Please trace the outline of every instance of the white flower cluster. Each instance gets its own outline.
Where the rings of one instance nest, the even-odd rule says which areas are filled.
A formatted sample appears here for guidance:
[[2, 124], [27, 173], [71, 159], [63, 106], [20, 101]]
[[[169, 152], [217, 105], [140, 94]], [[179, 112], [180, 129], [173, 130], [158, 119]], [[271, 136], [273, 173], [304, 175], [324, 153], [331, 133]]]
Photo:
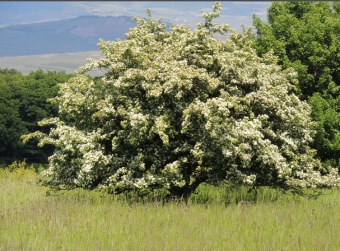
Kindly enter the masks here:
[[[313, 159], [314, 151], [307, 146], [311, 140], [312, 124], [309, 118], [310, 107], [288, 91], [292, 88], [291, 82], [296, 83], [296, 73], [290, 69], [282, 71], [272, 51], [259, 58], [247, 38], [251, 33], [251, 29], [245, 30], [243, 34], [230, 29], [228, 25], [211, 24], [211, 20], [219, 15], [220, 5], [217, 1], [211, 13], [202, 13], [206, 24], [200, 24], [192, 33], [187, 25], [171, 26], [171, 32], [165, 32], [165, 25], [153, 19], [148, 9], [149, 22], [137, 17], [138, 26], [129, 30], [124, 41], [100, 41], [99, 46], [105, 57], [99, 60], [88, 59], [89, 63], [82, 68], [84, 73], [96, 67], [108, 69], [105, 80], [95, 83], [81, 73], [66, 83], [60, 85], [60, 95], [51, 101], [59, 105], [59, 111], [75, 122], [73, 127], [57, 118], [41, 121], [40, 125], [53, 124], [57, 126], [47, 135], [38, 132], [25, 136], [27, 140], [33, 137], [41, 137], [40, 146], [47, 143], [56, 145], [56, 152], [49, 158], [50, 168], [44, 173], [46, 185], [91, 188], [98, 187], [119, 193], [127, 190], [165, 188], [174, 193], [192, 192], [202, 182], [213, 182], [226, 179], [232, 182], [256, 185], [276, 185], [284, 187], [324, 187], [339, 186], [340, 178], [335, 169], [323, 170], [319, 161]], [[223, 41], [213, 39], [213, 32], [225, 33], [231, 32], [230, 39]]]

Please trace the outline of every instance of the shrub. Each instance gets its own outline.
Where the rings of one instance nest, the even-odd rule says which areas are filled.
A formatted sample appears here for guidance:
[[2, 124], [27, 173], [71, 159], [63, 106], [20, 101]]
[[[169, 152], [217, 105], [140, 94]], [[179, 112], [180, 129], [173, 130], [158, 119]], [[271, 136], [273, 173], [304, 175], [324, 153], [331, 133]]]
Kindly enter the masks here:
[[[55, 188], [70, 189], [80, 187], [87, 189], [99, 188], [108, 192], [117, 194], [133, 190], [146, 193], [155, 189], [167, 189], [171, 195], [188, 197], [203, 182], [215, 185], [224, 180], [237, 184], [280, 187], [285, 189], [308, 187], [330, 187], [339, 185], [339, 177], [335, 169], [324, 170], [319, 161], [313, 159], [315, 151], [308, 147], [313, 131], [309, 115], [311, 111], [310, 106], [291, 93], [292, 86], [289, 81], [296, 82], [296, 73], [290, 68], [283, 71], [272, 51], [259, 58], [250, 44], [251, 28], [237, 33], [226, 25], [212, 24], [212, 19], [219, 16], [220, 5], [217, 1], [211, 13], [201, 12], [206, 24], [198, 23], [198, 28], [191, 32], [188, 25], [171, 26], [171, 32], [165, 32], [165, 24], [159, 24], [161, 20], [153, 20], [148, 8], [149, 22], [137, 17], [138, 26], [129, 30], [124, 41], [117, 42], [100, 40], [99, 46], [105, 57], [99, 60], [88, 59], [89, 63], [82, 68], [83, 72], [60, 86], [60, 95], [50, 101], [59, 105], [59, 112], [76, 122], [74, 126], [68, 125], [59, 118], [41, 120], [40, 125], [55, 124], [48, 136], [38, 131], [23, 137], [25, 142], [34, 136], [40, 138], [39, 145], [54, 144], [57, 148], [49, 160], [49, 169], [43, 172], [43, 184]], [[91, 82], [83, 74], [95, 67], [106, 69], [106, 81]], [[223, 41], [212, 38], [215, 31], [225, 35], [230, 30], [230, 39]]]
[[1, 167], [0, 172], [0, 177], [7, 177], [11, 176], [12, 178], [19, 179], [27, 178], [32, 179], [36, 177], [38, 175], [37, 174], [33, 165], [29, 166], [27, 166], [25, 160], [22, 162], [18, 161], [14, 161], [12, 164], [7, 167], [3, 169]]

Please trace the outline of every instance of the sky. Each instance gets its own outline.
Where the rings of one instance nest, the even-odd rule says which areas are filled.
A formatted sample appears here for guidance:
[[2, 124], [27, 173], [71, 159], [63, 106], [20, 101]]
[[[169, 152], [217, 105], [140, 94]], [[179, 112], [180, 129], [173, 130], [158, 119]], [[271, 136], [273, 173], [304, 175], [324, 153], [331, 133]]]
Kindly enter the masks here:
[[[203, 21], [200, 10], [204, 10], [205, 12], [209, 12], [216, 1], [119, 1], [106, 1], [100, 2], [88, 1], [84, 2], [80, 1], [67, 1], [63, 2], [51, 1], [27, 1], [23, 2], [13, 1], [4, 1], [0, 3], [0, 27], [17, 24], [40, 22], [73, 18], [83, 15], [114, 16], [122, 15], [131, 16], [147, 17], [146, 12], [146, 8], [150, 8], [152, 13], [153, 18], [157, 18], [163, 17], [164, 21], [176, 24], [189, 24], [192, 29], [196, 28], [196, 24]], [[214, 22], [222, 24], [229, 24], [232, 29], [241, 30], [241, 23], [248, 27], [252, 25], [252, 15], [256, 13], [262, 20], [266, 21], [267, 8], [272, 4], [268, 1], [253, 1], [249, 2], [243, 1], [234, 2], [228, 1], [219, 1], [224, 9], [221, 13], [221, 17]]]

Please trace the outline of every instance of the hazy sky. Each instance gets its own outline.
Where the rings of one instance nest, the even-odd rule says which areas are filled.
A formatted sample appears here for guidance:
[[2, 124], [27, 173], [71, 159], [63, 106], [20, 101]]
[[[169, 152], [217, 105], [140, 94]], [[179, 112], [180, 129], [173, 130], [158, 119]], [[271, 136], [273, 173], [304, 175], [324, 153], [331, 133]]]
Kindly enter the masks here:
[[[15, 24], [57, 20], [72, 18], [82, 15], [116, 16], [120, 15], [146, 17], [146, 8], [150, 8], [152, 12], [153, 18], [163, 17], [164, 21], [176, 24], [189, 24], [192, 29], [196, 28], [196, 24], [203, 21], [200, 10], [207, 12], [211, 12], [211, 7], [216, 1], [122, 1], [88, 2], [56, 2], [52, 1], [26, 2], [6, 1], [0, 3], [0, 27]], [[247, 27], [252, 26], [252, 14], [257, 14], [262, 20], [266, 21], [266, 13], [272, 2], [266, 1], [249, 2], [241, 1], [237, 2], [225, 1], [220, 1], [223, 9], [221, 13], [221, 17], [214, 21], [223, 24], [229, 24], [231, 28], [239, 30], [242, 23]]]

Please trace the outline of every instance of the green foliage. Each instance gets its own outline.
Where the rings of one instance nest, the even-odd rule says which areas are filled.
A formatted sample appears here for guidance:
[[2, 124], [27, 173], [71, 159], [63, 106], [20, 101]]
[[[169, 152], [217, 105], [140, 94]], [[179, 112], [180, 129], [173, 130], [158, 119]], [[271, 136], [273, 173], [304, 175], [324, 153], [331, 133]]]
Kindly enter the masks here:
[[[59, 90], [58, 83], [66, 82], [75, 74], [65, 74], [65, 72], [61, 72], [49, 71], [45, 72], [40, 69], [35, 72], [31, 72], [28, 76], [24, 78], [21, 89], [17, 89], [16, 98], [21, 101], [19, 110], [21, 119], [25, 122], [25, 126], [29, 132], [33, 132], [39, 130], [45, 133], [49, 133], [49, 127], [39, 127], [37, 122], [45, 118], [50, 118], [58, 116], [58, 107], [55, 105], [48, 102], [48, 99], [56, 97]], [[47, 158], [54, 152], [54, 147], [50, 145], [46, 146], [42, 149], [37, 147], [38, 140], [27, 143], [25, 147], [25, 153], [21, 155], [30, 162], [43, 163], [47, 163]], [[13, 85], [14, 88], [15, 83]]]
[[316, 123], [316, 133], [314, 142], [310, 145], [318, 151], [316, 157], [322, 160], [325, 167], [331, 166], [340, 168], [339, 164], [340, 148], [340, 125], [339, 121], [340, 103], [340, 24], [339, 2], [291, 2], [273, 2], [272, 6], [268, 9], [268, 23], [263, 23], [255, 14], [253, 17], [253, 22], [257, 30], [257, 36], [252, 46], [257, 50], [259, 57], [271, 50], [280, 58], [278, 62], [285, 69], [292, 67], [298, 72], [298, 82], [296, 92], [302, 100], [308, 100], [313, 109], [311, 116]]
[[20, 136], [28, 132], [24, 122], [20, 117], [19, 109], [20, 105], [20, 101], [15, 98], [13, 90], [10, 87], [9, 82], [17, 82], [21, 80], [22, 76], [20, 75], [10, 75], [12, 74], [5, 75], [0, 72], [0, 156], [1, 162], [8, 162], [14, 159], [20, 159], [20, 154], [23, 149], [23, 143], [19, 140]]
[[13, 75], [17, 75], [21, 74], [21, 73], [14, 69], [10, 69], [6, 68], [7, 69], [1, 69], [0, 67], [0, 74], [8, 75], [6, 74]]
[[257, 37], [253, 45], [257, 50], [260, 56], [272, 49], [279, 58], [279, 64], [283, 65], [283, 68], [293, 67], [299, 74], [298, 81], [299, 92], [303, 99], [307, 99], [317, 92], [330, 96], [337, 97], [339, 93], [332, 93], [333, 88], [340, 85], [339, 60], [338, 59], [340, 51], [340, 29], [339, 14], [332, 10], [332, 6], [330, 2], [273, 2], [272, 6], [268, 10], [268, 24], [263, 23], [256, 15], [253, 16], [254, 24], [257, 30]]
[[[37, 178], [37, 174], [33, 165], [29, 166], [28, 167], [24, 159], [24, 161], [23, 162], [17, 161], [15, 161], [10, 165], [4, 169], [0, 169], [0, 177], [10, 177], [16, 179], [28, 179], [32, 180]], [[42, 171], [42, 166], [40, 170]]]
[[340, 103], [340, 96], [336, 99], [326, 99], [322, 97], [319, 93], [315, 93], [309, 100], [309, 104], [310, 103], [313, 109], [311, 115], [312, 119], [317, 122], [316, 127], [316, 133], [313, 144], [317, 148], [318, 152], [317, 158], [318, 156], [327, 168], [331, 167], [336, 167], [340, 169]]
[[26, 158], [29, 163], [48, 163], [47, 159], [54, 151], [54, 146], [44, 146], [43, 148], [37, 147], [38, 140], [36, 140], [24, 145], [20, 139], [21, 135], [40, 130], [46, 133], [50, 132], [48, 127], [39, 128], [37, 122], [45, 118], [50, 118], [58, 116], [58, 107], [46, 101], [47, 99], [56, 97], [59, 90], [58, 83], [66, 82], [75, 74], [66, 74], [63, 72], [48, 71], [46, 73], [40, 69], [35, 72], [32, 71], [28, 76], [24, 76], [14, 69], [9, 70], [7, 69], [0, 69], [0, 153], [0, 163], [8, 164], [17, 159], [22, 159]]
[[[146, 194], [157, 189], [166, 189], [171, 196], [188, 198], [202, 182], [218, 186], [224, 179], [233, 184], [244, 184], [252, 186], [271, 186], [285, 189], [311, 187], [332, 187], [340, 185], [340, 179], [336, 169], [323, 170], [320, 162], [313, 159], [315, 151], [308, 147], [313, 131], [309, 116], [311, 109], [307, 102], [300, 101], [297, 96], [291, 93], [292, 86], [289, 82], [296, 82], [296, 74], [291, 67], [283, 71], [277, 64], [277, 58], [270, 52], [258, 57], [248, 38], [251, 34], [251, 29], [236, 33], [226, 25], [213, 24], [212, 19], [219, 16], [220, 5], [217, 1], [211, 13], [201, 12], [206, 24], [197, 23], [198, 28], [192, 31], [185, 25], [172, 26], [169, 33], [165, 31], [165, 24], [160, 24], [161, 20], [153, 20], [148, 8], [149, 21], [134, 17], [138, 25], [126, 34], [126, 40], [117, 42], [100, 40], [99, 46], [104, 57], [100, 60], [88, 59], [89, 63], [81, 68], [84, 74], [94, 68], [106, 69], [106, 79], [95, 83], [82, 74], [78, 74], [67, 83], [60, 84], [60, 95], [51, 100], [67, 118], [75, 121], [75, 125], [69, 125], [60, 118], [45, 119], [39, 122], [40, 126], [51, 125], [55, 126], [48, 135], [39, 131], [23, 136], [25, 142], [32, 138], [40, 138], [39, 145], [51, 144], [57, 147], [50, 159], [49, 169], [43, 172], [43, 184], [56, 189], [72, 189], [80, 187], [86, 189], [101, 189], [107, 192], [117, 194], [131, 191]], [[225, 41], [213, 39], [213, 34], [218, 32], [224, 35], [230, 31], [230, 38]]]

